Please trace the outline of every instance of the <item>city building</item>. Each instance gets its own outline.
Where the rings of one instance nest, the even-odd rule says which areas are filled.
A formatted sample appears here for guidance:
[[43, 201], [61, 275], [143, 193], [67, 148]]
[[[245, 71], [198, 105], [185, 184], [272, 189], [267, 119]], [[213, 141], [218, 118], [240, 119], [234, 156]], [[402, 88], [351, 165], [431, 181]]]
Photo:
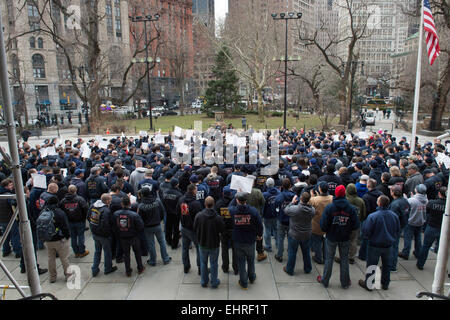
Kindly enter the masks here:
[[[82, 100], [74, 88], [72, 81], [76, 83], [79, 90], [83, 92], [85, 85], [90, 80], [85, 78], [85, 73], [83, 69], [86, 65], [83, 43], [87, 43], [86, 34], [82, 31], [80, 24], [88, 9], [83, 1], [79, 0], [71, 2], [75, 20], [68, 19], [54, 2], [38, 1], [39, 9], [31, 2], [24, 0], [7, 0], [1, 2], [5, 37], [7, 41], [7, 52], [13, 105], [22, 117], [27, 113], [30, 120], [36, 118], [39, 113], [47, 116], [62, 115], [66, 116], [68, 112], [75, 113], [81, 112]], [[106, 17], [99, 21], [98, 42], [104, 65], [102, 86], [98, 89], [102, 91], [102, 102], [110, 101], [119, 96], [123, 86], [121, 72], [124, 63], [130, 60], [129, 34], [128, 23], [128, 1], [114, 0], [99, 0], [98, 5], [98, 13]], [[61, 40], [58, 46], [48, 33], [38, 31], [50, 27]], [[69, 70], [67, 55], [68, 55], [73, 72]], [[43, 11], [44, 2], [48, 4]]]
[[[176, 105], [180, 100], [187, 101], [193, 100], [196, 95], [193, 79], [194, 59], [192, 0], [135, 0], [129, 2], [130, 16], [142, 16], [160, 14], [159, 20], [147, 24], [148, 39], [155, 38], [149, 46], [149, 56], [157, 62], [151, 72], [151, 87], [152, 105]], [[142, 52], [138, 56], [138, 58], [145, 58], [145, 49], [144, 24], [143, 22], [134, 22], [130, 21], [131, 38], [130, 39], [132, 48], [140, 48]], [[143, 81], [141, 93], [135, 96], [135, 103], [147, 103], [147, 88], [146, 81]], [[136, 78], [145, 70], [137, 73]], [[140, 68], [145, 68], [145, 63]]]

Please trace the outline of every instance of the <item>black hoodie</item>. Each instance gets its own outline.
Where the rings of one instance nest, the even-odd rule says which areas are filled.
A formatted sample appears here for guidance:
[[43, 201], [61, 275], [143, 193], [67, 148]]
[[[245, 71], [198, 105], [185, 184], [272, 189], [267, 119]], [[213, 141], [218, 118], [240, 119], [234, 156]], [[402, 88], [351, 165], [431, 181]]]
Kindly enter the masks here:
[[74, 223], [80, 222], [84, 222], [87, 216], [88, 206], [85, 200], [81, 197], [75, 194], [66, 194], [58, 206], [66, 213], [69, 222]]
[[180, 218], [182, 227], [187, 229], [193, 231], [193, 227], [194, 221], [196, 214], [202, 210], [202, 206], [200, 202], [196, 200], [196, 196], [188, 193], [187, 192], [184, 196], [179, 199], [177, 206], [177, 214], [182, 217]]
[[160, 200], [155, 197], [151, 195], [151, 196], [143, 198], [141, 203], [138, 206], [138, 213], [141, 217], [144, 223], [144, 227], [147, 228], [154, 227], [160, 225], [161, 220], [163, 219], [165, 214], [165, 210], [163, 205]]
[[217, 214], [215, 210], [211, 209], [205, 209], [199, 213], [195, 216], [194, 225], [194, 230], [196, 234], [197, 239], [200, 246], [205, 248], [212, 249], [219, 248], [220, 244], [220, 234], [225, 231], [225, 225], [221, 217]]

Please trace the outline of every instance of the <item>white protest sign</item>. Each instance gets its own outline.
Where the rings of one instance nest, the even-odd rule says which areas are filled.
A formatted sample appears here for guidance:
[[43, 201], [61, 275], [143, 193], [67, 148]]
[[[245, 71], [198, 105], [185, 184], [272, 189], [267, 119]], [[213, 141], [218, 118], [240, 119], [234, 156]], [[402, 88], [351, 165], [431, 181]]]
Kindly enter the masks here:
[[174, 140], [174, 147], [177, 151], [179, 149], [177, 148], [182, 148], [184, 145], [184, 140]]
[[148, 135], [147, 131], [140, 131], [139, 135], [142, 137], [147, 137]]
[[252, 136], [251, 140], [257, 141], [261, 141], [264, 140], [264, 137], [262, 132], [256, 132], [252, 134]]
[[99, 148], [103, 149], [107, 149], [108, 148], [108, 144], [110, 144], [106, 141], [100, 141], [99, 144]]
[[149, 145], [148, 143], [142, 143], [141, 148], [143, 150], [147, 150]]
[[438, 157], [437, 155], [436, 160], [439, 164], [441, 164], [443, 163], [448, 170], [450, 167], [450, 157], [447, 156], [443, 153], [438, 153]]
[[137, 197], [136, 197], [132, 195], [131, 195], [129, 199], [130, 199], [130, 203], [133, 204], [137, 202]]
[[178, 146], [176, 149], [177, 152], [179, 153], [188, 154], [190, 150], [190, 147], [186, 145], [180, 145], [182, 146]]
[[41, 158], [43, 158], [47, 157], [48, 153], [48, 152], [47, 148], [41, 148], [40, 151]]
[[358, 136], [360, 139], [365, 139], [369, 138], [369, 135], [365, 132], [360, 132], [359, 131]]
[[339, 139], [339, 135], [334, 135], [333, 138], [334, 142], [339, 142], [340, 140]]
[[35, 187], [40, 188], [47, 189], [47, 186], [46, 177], [47, 176], [35, 173], [33, 175], [32, 173], [33, 185]]
[[245, 147], [246, 145], [246, 137], [237, 137], [237, 146], [240, 147]]
[[160, 135], [156, 135], [155, 138], [155, 143], [158, 144], [163, 144], [164, 142], [164, 136]]
[[82, 158], [86, 158], [84, 159], [90, 158], [91, 153], [91, 149], [88, 147], [87, 147], [83, 150], [82, 157]]
[[47, 152], [49, 156], [55, 156], [57, 155], [55, 147], [47, 147]]
[[450, 151], [450, 143], [447, 143], [446, 145], [446, 149], [449, 153]]
[[194, 130], [186, 130], [186, 140], [190, 141], [192, 136], [193, 136], [194, 132]]
[[98, 135], [96, 135], [95, 138], [96, 141], [101, 142], [102, 140], [102, 136]]
[[181, 128], [177, 126], [175, 126], [174, 131], [174, 135], [178, 137], [182, 137], [182, 128]]
[[252, 188], [254, 181], [254, 179], [249, 178], [240, 176], [238, 175], [232, 175], [231, 183], [230, 185], [230, 189], [236, 190], [240, 190], [247, 193], [251, 193]]
[[227, 134], [226, 137], [226, 143], [230, 145], [237, 145], [238, 141], [237, 142], [238, 138], [238, 137], [232, 134]]

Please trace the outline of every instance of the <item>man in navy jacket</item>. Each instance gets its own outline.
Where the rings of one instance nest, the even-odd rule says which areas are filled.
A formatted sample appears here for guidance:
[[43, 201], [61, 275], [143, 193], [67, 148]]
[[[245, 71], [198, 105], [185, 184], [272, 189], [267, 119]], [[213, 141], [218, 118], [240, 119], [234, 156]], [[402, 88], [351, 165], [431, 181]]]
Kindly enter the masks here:
[[362, 228], [362, 234], [363, 238], [368, 239], [368, 252], [366, 278], [365, 280], [359, 280], [359, 285], [369, 291], [372, 291], [374, 284], [368, 279], [375, 279], [372, 275], [375, 270], [369, 270], [369, 266], [377, 266], [380, 256], [382, 261], [382, 266], [381, 283], [383, 290], [387, 290], [389, 286], [392, 260], [391, 254], [392, 246], [395, 242], [400, 232], [400, 221], [397, 214], [388, 209], [389, 203], [389, 198], [383, 195], [377, 199], [378, 206], [377, 211], [368, 216]]

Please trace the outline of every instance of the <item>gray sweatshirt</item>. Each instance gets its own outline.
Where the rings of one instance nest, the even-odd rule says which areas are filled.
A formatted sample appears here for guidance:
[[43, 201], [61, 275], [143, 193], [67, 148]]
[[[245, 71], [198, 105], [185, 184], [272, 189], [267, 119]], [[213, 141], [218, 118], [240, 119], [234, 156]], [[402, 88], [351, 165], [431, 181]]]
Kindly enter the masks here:
[[427, 196], [422, 194], [415, 194], [414, 196], [408, 199], [408, 201], [410, 205], [410, 212], [408, 222], [409, 225], [414, 226], [416, 227], [421, 226], [425, 223], [426, 215], [426, 206], [428, 202]]
[[303, 241], [307, 240], [311, 237], [312, 229], [311, 222], [313, 217], [315, 213], [315, 209], [309, 205], [300, 204], [296, 205], [291, 203], [284, 210], [285, 214], [290, 217], [289, 224], [289, 229], [288, 236], [294, 239], [299, 241]]
[[138, 167], [140, 168], [136, 168], [131, 174], [130, 177], [129, 182], [133, 188], [136, 195], [137, 195], [138, 191], [138, 185], [140, 181], [144, 180], [146, 168], [144, 167]]

